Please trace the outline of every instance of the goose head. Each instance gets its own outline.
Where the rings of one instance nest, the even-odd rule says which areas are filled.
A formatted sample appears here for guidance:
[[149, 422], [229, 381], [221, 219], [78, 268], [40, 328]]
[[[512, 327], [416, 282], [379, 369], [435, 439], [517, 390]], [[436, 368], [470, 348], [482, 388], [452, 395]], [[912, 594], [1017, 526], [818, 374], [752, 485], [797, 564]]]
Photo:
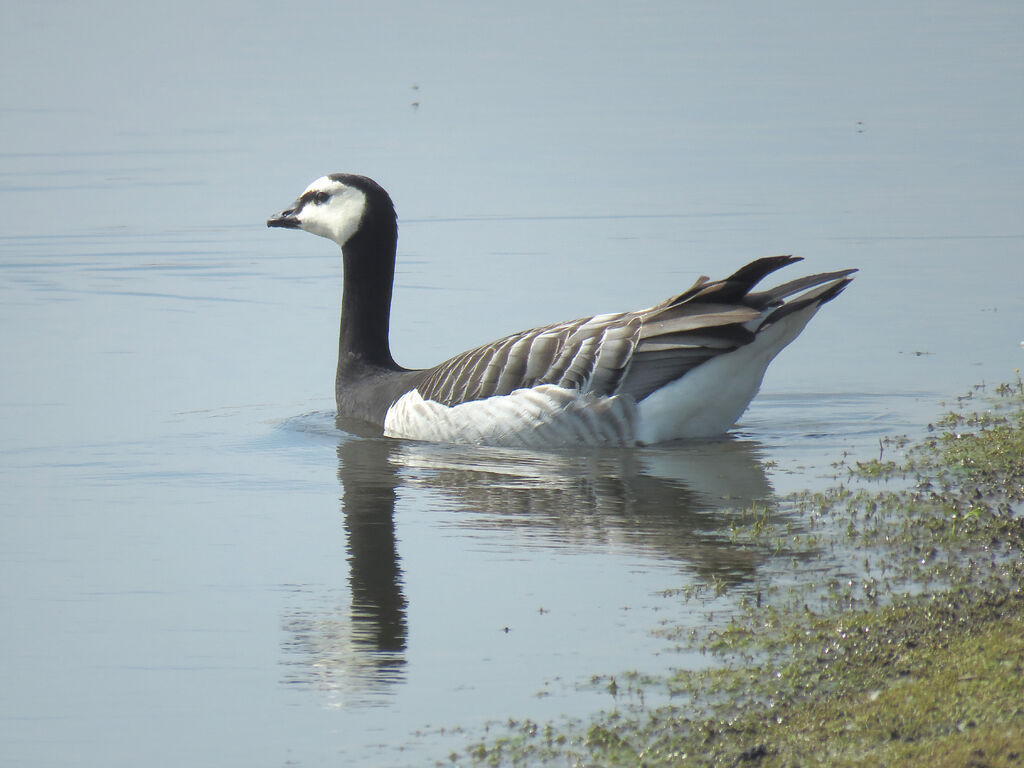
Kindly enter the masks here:
[[267, 220], [267, 227], [300, 229], [331, 240], [343, 248], [364, 226], [370, 218], [377, 218], [369, 215], [371, 211], [381, 213], [394, 220], [394, 207], [387, 193], [375, 182], [364, 176], [337, 173], [324, 176], [313, 181], [290, 207]]

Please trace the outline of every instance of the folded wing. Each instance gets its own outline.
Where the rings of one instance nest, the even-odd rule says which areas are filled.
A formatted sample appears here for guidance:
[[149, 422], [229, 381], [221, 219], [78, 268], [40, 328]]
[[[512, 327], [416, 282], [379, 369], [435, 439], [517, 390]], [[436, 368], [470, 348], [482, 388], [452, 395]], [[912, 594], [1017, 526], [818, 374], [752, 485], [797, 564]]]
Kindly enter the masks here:
[[752, 342], [757, 333], [786, 315], [814, 303], [821, 304], [835, 297], [848, 283], [849, 270], [807, 276], [759, 293], [751, 291], [766, 275], [801, 259], [790, 256], [777, 256], [753, 261], [722, 281], [698, 280], [690, 289], [646, 310], [590, 317], [527, 330], [458, 355], [418, 376], [416, 386], [423, 398], [449, 406], [546, 384], [601, 396], [625, 394], [639, 401], [709, 360]]

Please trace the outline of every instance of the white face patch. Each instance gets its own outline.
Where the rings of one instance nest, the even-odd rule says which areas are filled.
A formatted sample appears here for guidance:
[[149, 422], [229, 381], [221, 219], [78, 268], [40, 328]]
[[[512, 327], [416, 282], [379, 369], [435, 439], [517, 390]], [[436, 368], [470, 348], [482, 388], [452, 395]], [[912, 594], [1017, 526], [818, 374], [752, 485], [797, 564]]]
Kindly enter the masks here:
[[310, 233], [331, 239], [342, 247], [358, 229], [365, 209], [366, 197], [362, 191], [324, 176], [311, 183], [303, 193], [300, 199], [305, 199], [305, 203], [296, 215], [300, 223], [300, 228]]

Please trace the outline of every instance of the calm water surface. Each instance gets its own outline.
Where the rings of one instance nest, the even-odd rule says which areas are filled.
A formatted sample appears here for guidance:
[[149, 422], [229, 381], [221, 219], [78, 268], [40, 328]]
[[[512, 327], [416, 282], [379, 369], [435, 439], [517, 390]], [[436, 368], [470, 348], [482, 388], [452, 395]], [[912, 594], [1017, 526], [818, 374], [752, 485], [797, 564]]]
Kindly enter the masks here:
[[[743, 593], [786, 573], [771, 553], [736, 549], [727, 541], [733, 508], [827, 482], [843, 452], [873, 456], [884, 434], [916, 433], [973, 383], [1004, 381], [1024, 362], [1023, 97], [1024, 12], [1017, 3], [865, 5], [839, 13], [801, 2], [709, 7], [698, 3], [517, 5], [516, 16], [464, 2], [426, 11], [417, 5], [133, 4], [114, 1], [4, 7], [0, 35], [0, 327], [4, 349], [0, 389], [0, 764], [44, 766], [422, 765], [444, 756], [493, 719], [579, 716], [615, 703], [588, 683], [593, 674], [705, 665], [651, 633], [664, 621], [692, 625], [727, 613]], [[426, 445], [354, 436], [335, 426], [332, 403], [341, 261], [329, 242], [262, 227], [315, 176], [343, 170], [372, 174], [394, 194], [402, 221], [391, 346], [400, 363], [421, 367], [513, 330], [586, 314], [650, 305], [705, 274], [720, 276], [757, 256], [797, 252], [812, 271], [860, 267], [858, 279], [775, 363], [755, 404], [727, 438], [639, 450], [548, 454]], [[725, 593], [686, 604], [661, 590], [716, 582]]]

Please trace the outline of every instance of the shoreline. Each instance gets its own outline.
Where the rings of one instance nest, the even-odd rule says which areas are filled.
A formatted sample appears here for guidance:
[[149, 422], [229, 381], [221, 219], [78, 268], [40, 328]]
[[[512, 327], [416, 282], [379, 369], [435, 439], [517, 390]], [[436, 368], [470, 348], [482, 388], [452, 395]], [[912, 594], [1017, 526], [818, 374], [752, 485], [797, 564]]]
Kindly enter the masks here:
[[[836, 466], [846, 479], [823, 492], [799, 494], [745, 510], [729, 535], [741, 545], [791, 554], [796, 584], [758, 588], [755, 599], [741, 598], [738, 613], [726, 624], [701, 633], [679, 630], [678, 643], [712, 655], [719, 664], [703, 671], [680, 671], [663, 681], [627, 675], [600, 679], [611, 693], [624, 692], [622, 705], [584, 720], [558, 723], [518, 722], [450, 757], [454, 765], [702, 766], [889, 765], [981, 766], [1024, 765], [1024, 381], [1018, 380], [987, 393], [983, 387], [957, 400], [958, 409], [929, 427], [929, 437], [912, 444], [902, 437], [884, 440], [877, 459]], [[816, 566], [839, 549], [849, 558], [841, 573]], [[801, 530], [777, 521], [782, 508], [797, 512]], [[668, 704], [645, 705], [644, 690], [669, 694]]]

